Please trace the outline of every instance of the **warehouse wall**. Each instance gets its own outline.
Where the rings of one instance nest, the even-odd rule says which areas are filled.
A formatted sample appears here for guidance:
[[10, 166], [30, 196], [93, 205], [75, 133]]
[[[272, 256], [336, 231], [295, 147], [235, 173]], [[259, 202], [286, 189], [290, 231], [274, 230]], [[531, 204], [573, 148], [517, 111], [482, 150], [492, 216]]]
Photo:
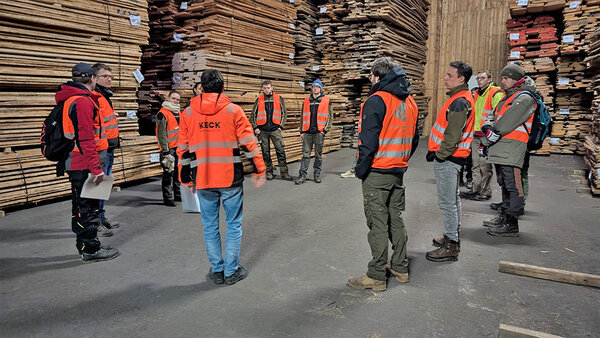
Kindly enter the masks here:
[[508, 6], [508, 1], [488, 0], [432, 0], [428, 21], [430, 33], [427, 43], [428, 57], [425, 71], [426, 95], [430, 100], [429, 107], [429, 112], [424, 125], [424, 133], [428, 134], [438, 111], [444, 103], [446, 90], [442, 81], [450, 61], [461, 60], [471, 64], [475, 72], [483, 67], [491, 70], [494, 81], [498, 79], [500, 71], [506, 63], [506, 57], [508, 49], [506, 37], [506, 21], [510, 16]]

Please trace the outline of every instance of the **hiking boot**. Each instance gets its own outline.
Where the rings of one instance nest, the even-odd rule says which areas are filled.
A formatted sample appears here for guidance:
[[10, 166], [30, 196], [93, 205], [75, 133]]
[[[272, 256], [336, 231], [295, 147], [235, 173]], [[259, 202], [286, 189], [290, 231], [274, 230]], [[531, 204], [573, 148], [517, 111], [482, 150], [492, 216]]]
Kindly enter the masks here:
[[493, 210], [497, 210], [501, 207], [502, 203], [501, 202], [499, 203], [492, 203], [490, 204], [490, 208]]
[[345, 172], [340, 175], [343, 178], [354, 178], [356, 177], [354, 172], [350, 170], [349, 170]]
[[[114, 248], [110, 245], [106, 244], [101, 244], [101, 249], [108, 250], [112, 249]], [[80, 257], [83, 253], [84, 252], [78, 249], [78, 254]]]
[[105, 226], [101, 223], [99, 223], [99, 225], [97, 227], [97, 235], [101, 237], [110, 237], [114, 234], [112, 230], [110, 230]]
[[110, 260], [116, 258], [121, 253], [116, 249], [115, 248], [105, 249], [101, 248], [101, 249], [97, 251], [98, 252], [91, 254], [83, 252], [81, 255], [83, 262], [88, 263], [101, 261]]
[[519, 237], [518, 219], [510, 215], [506, 215], [506, 220], [501, 226], [493, 228], [488, 229], [487, 232], [490, 235], [498, 237]]
[[483, 222], [483, 226], [488, 227], [496, 227], [503, 224], [506, 220], [506, 215], [502, 212], [500, 213], [499, 213], [493, 218], [488, 220], [484, 220]]
[[478, 194], [473, 197], [473, 200], [478, 201], [485, 201], [491, 199], [491, 195], [484, 195]]
[[445, 241], [445, 237], [438, 237], [440, 238], [436, 238], [432, 239], [432, 245], [438, 247], [439, 247], [443, 246]]
[[408, 283], [409, 281], [409, 273], [407, 272], [404, 273], [398, 272], [394, 270], [388, 265], [386, 267], [389, 276], [395, 276], [395, 278], [398, 282], [403, 283]]
[[240, 265], [239, 265], [237, 270], [230, 276], [225, 276], [224, 279], [225, 284], [230, 285], [232, 285], [246, 278], [248, 274], [248, 273], [247, 269]]
[[306, 177], [305, 175], [301, 175], [296, 179], [295, 184], [298, 185], [302, 184], [306, 181]]
[[216, 272], [212, 272], [212, 268], [209, 268], [208, 277], [211, 280], [216, 284], [224, 284], [225, 282], [224, 271]]
[[101, 218], [101, 224], [105, 226], [106, 228], [110, 229], [114, 229], [119, 228], [119, 222], [110, 222], [107, 218], [103, 218], [102, 220]]
[[272, 172], [267, 172], [266, 175], [266, 179], [269, 180], [273, 180], [274, 176]]
[[386, 281], [382, 281], [373, 279], [365, 275], [361, 275], [363, 276], [348, 279], [347, 284], [349, 286], [356, 289], [371, 289], [378, 292], [386, 290]]
[[167, 200], [163, 202], [165, 203], [164, 204], [167, 206], [171, 207], [175, 207], [176, 205], [175, 201], [171, 200]]
[[471, 191], [466, 191], [468, 192], [462, 192], [460, 193], [460, 197], [466, 199], [473, 200], [476, 194], [475, 193]]
[[472, 181], [467, 181], [466, 186], [467, 189], [472, 189], [473, 185]]
[[314, 178], [314, 182], [316, 183], [320, 183], [323, 181], [320, 179], [320, 175], [316, 175], [315, 173]]
[[281, 175], [281, 179], [284, 180], [292, 180], [291, 176], [287, 173], [282, 173]]
[[460, 251], [459, 242], [453, 241], [446, 236], [444, 236], [444, 242], [442, 246], [437, 249], [433, 250], [434, 251], [427, 252], [426, 256], [427, 260], [439, 262], [444, 261], [458, 261], [458, 255]]

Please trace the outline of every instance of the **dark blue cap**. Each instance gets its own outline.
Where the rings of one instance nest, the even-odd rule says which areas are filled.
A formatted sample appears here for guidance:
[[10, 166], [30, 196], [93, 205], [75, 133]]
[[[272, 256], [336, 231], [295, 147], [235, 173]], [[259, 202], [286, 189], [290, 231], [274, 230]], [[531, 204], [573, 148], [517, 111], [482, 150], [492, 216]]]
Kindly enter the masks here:
[[98, 75], [96, 70], [90, 65], [86, 63], [80, 62], [82, 63], [77, 63], [72, 69], [72, 76], [75, 77], [89, 77], [93, 75]]

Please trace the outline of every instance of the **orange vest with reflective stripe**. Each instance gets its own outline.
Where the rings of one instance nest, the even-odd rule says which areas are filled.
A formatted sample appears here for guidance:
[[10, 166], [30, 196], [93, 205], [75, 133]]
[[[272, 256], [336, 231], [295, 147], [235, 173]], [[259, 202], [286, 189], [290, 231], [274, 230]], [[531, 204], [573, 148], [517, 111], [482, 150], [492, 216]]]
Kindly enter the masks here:
[[115, 139], [119, 136], [117, 116], [116, 116], [113, 108], [105, 97], [101, 93], [94, 91], [93, 93], [99, 96], [98, 102], [99, 104], [99, 113], [102, 119], [102, 123], [107, 139]]
[[[281, 105], [280, 96], [273, 92], [273, 105], [272, 122], [277, 125], [281, 125], [282, 115], [282, 109]], [[262, 125], [266, 124], [267, 120], [267, 114], [265, 106], [265, 101], [264, 94], [261, 94], [258, 99], [258, 104], [256, 120], [256, 125]]]
[[[502, 90], [498, 87], [492, 86], [490, 89], [488, 94], [484, 103], [483, 110], [482, 112], [480, 121], [476, 121], [475, 122], [475, 123], [479, 122], [480, 127], [484, 126], [484, 121], [486, 121], [488, 117], [492, 112], [494, 108], [493, 106], [492, 108], [492, 100], [496, 93]], [[474, 102], [478, 101], [479, 96], [478, 91], [475, 91], [475, 93], [473, 97]], [[473, 105], [472, 109], [474, 109], [476, 105]]]
[[[439, 112], [436, 120], [431, 130], [429, 141], [429, 151], [437, 151], [440, 147], [444, 139], [444, 134], [448, 125], [447, 116], [447, 110], [454, 101], [459, 98], [465, 98], [471, 105], [472, 110], [474, 106], [474, 102], [472, 94], [468, 90], [464, 90], [457, 93], [447, 100]], [[465, 125], [462, 131], [462, 135], [460, 140], [451, 156], [455, 157], [464, 158], [469, 157], [471, 150], [471, 144], [473, 139], [475, 116], [475, 112], [469, 111]]]
[[[502, 139], [511, 139], [523, 142], [526, 144], [528, 143], [535, 112], [529, 118], [523, 125], [521, 125], [507, 135], [502, 136]], [[515, 98], [521, 93], [525, 92], [524, 90], [520, 90], [515, 93], [509, 98], [506, 101], [501, 107], [500, 111], [497, 111], [495, 117], [497, 123], [502, 117], [510, 108]], [[537, 109], [537, 103], [534, 104], [536, 105], [535, 109]]]
[[[329, 120], [329, 106], [330, 100], [327, 96], [322, 96], [321, 100], [318, 107], [317, 114], [317, 127], [318, 131], [323, 132]], [[310, 127], [310, 117], [311, 113], [310, 108], [310, 97], [307, 97], [304, 101], [303, 107], [302, 122], [302, 131], [308, 131]]]
[[[64, 102], [63, 107], [62, 121], [63, 127], [63, 132], [66, 138], [70, 139], [74, 139], [76, 133], [75, 128], [72, 121], [69, 113], [73, 104], [75, 103], [75, 100], [81, 97], [86, 97], [88, 96], [77, 95], [69, 98]], [[94, 125], [94, 134], [96, 146], [96, 150], [99, 151], [106, 150], [108, 147], [108, 142], [102, 126], [100, 115], [98, 112], [99, 108], [94, 101], [88, 97], [89, 101], [90, 100], [95, 107], [93, 127]], [[76, 142], [73, 151], [79, 152]]]
[[[407, 167], [412, 148], [412, 142], [414, 137], [418, 114], [417, 104], [410, 94], [404, 101], [390, 93], [382, 91], [377, 91], [369, 97], [376, 95], [382, 98], [386, 107], [386, 112], [379, 138], [379, 145], [371, 166], [372, 168], [387, 169], [402, 167]], [[362, 121], [362, 116], [363, 102], [360, 112], [360, 121]], [[359, 121], [359, 134], [362, 129], [362, 123]]]
[[[162, 113], [165, 117], [167, 121], [167, 138], [168, 146], [171, 150], [177, 148], [178, 142], [178, 137], [179, 125], [173, 113], [169, 110], [163, 107], [159, 110], [158, 114]], [[155, 129], [156, 134], [158, 137], [158, 122]], [[161, 147], [161, 151], [166, 151], [169, 149], [162, 149]], [[159, 147], [160, 149], [160, 142]]]

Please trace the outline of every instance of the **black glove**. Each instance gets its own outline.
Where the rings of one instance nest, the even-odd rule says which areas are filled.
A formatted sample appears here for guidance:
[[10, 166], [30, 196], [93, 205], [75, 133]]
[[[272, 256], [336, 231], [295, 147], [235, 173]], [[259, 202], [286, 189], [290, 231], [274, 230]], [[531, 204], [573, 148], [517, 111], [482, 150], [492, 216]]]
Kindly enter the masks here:
[[426, 156], [426, 161], [429, 162], [433, 162], [433, 161], [435, 157], [435, 152], [431, 151], [428, 151], [428, 152]]
[[186, 151], [182, 156], [181, 165], [181, 170], [180, 175], [181, 183], [189, 183], [193, 181], [193, 175], [190, 162], [192, 159], [189, 152]]

